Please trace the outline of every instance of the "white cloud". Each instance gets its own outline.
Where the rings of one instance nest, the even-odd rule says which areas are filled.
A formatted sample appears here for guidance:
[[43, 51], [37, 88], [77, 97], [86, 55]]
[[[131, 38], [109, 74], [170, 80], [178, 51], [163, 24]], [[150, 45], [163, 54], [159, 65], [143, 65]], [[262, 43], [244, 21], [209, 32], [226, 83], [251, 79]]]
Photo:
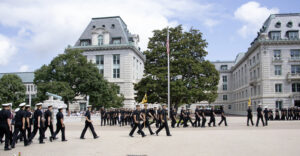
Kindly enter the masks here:
[[204, 22], [205, 25], [209, 27], [213, 27], [217, 25], [218, 23], [219, 25], [219, 21], [212, 19], [206, 19]]
[[14, 47], [12, 43], [9, 39], [4, 36], [0, 34], [0, 66], [5, 65], [7, 65], [10, 61], [12, 57], [16, 54], [16, 47]]
[[48, 53], [55, 53], [62, 52], [65, 47], [69, 44], [73, 45], [88, 24], [92, 17], [117, 16], [121, 16], [128, 26], [129, 31], [140, 35], [141, 40], [140, 45], [143, 50], [147, 48], [148, 38], [152, 36], [153, 29], [160, 29], [164, 27], [177, 25], [178, 21], [169, 19], [177, 18], [180, 19], [194, 19], [201, 20], [208, 27], [214, 26], [219, 22], [210, 19], [213, 11], [213, 4], [201, 4], [194, 0], [127, 0], [126, 2], [123, 0], [64, 0], [45, 0], [41, 1], [35, 0], [27, 0], [29, 1], [17, 0], [13, 1], [7, 0], [0, 1], [0, 24], [19, 29], [18, 34], [14, 39], [18, 49], [27, 49], [27, 51], [34, 52], [42, 56]]
[[234, 14], [235, 18], [243, 22], [244, 24], [238, 31], [238, 32], [241, 36], [245, 38], [249, 36], [250, 35], [256, 34], [256, 33], [262, 25], [263, 23], [268, 17], [271, 14], [279, 13], [279, 9], [277, 8], [269, 8], [261, 6], [258, 2], [252, 1], [251, 1], [244, 4], [237, 9]]
[[21, 65], [19, 69], [19, 72], [28, 72], [29, 70], [29, 66], [27, 65]]

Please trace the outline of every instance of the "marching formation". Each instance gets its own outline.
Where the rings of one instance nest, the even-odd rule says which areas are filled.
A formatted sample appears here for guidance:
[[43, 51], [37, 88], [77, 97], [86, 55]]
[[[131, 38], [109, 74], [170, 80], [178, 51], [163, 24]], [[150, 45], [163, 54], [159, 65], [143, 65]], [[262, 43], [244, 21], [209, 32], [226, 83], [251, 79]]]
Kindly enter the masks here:
[[[275, 111], [275, 115], [273, 114], [273, 110], [266, 107], [263, 109], [261, 106], [261, 104], [259, 104], [257, 110], [257, 116], [256, 127], [258, 127], [260, 120], [263, 126], [268, 126], [268, 121], [279, 120], [300, 120], [300, 107], [291, 107], [287, 109], [284, 108], [279, 110], [280, 109], [276, 109]], [[249, 126], [249, 121], [250, 121], [252, 126], [254, 126], [253, 120], [253, 116], [251, 107], [249, 106], [247, 110], [247, 126]]]
[[[65, 128], [63, 111], [64, 107], [59, 107], [56, 116], [56, 131], [54, 131], [52, 109], [52, 105], [49, 105], [47, 110], [43, 112], [42, 109], [42, 103], [37, 103], [35, 111], [32, 114], [31, 106], [24, 103], [19, 104], [19, 108], [15, 109], [13, 114], [11, 102], [6, 104], [2, 104], [2, 109], [0, 112], [0, 143], [5, 142], [4, 149], [7, 150], [14, 148], [17, 143], [23, 141], [24, 146], [29, 146], [32, 142], [37, 133], [39, 133], [38, 139], [40, 144], [44, 144], [45, 132], [49, 129], [50, 133], [49, 140], [51, 142], [58, 139], [56, 136], [61, 132], [61, 141], [67, 141], [65, 137]], [[160, 107], [148, 108], [148, 104], [144, 104], [143, 110], [140, 105], [136, 105], [136, 109], [132, 110], [123, 108], [117, 109], [111, 109], [105, 110], [103, 107], [100, 111], [101, 118], [100, 123], [101, 126], [115, 126], [113, 125], [123, 126], [130, 125], [132, 129], [129, 134], [130, 137], [134, 137], [135, 130], [138, 134], [145, 138], [145, 129], [148, 129], [150, 135], [159, 134], [162, 129], [165, 129], [167, 136], [171, 136], [168, 124], [168, 111], [166, 106], [164, 103], [160, 109]], [[190, 109], [181, 108], [179, 115], [177, 115], [177, 109], [173, 108], [170, 111], [171, 128], [182, 127], [189, 127], [189, 122], [192, 127], [198, 127], [205, 128], [207, 123], [209, 127], [216, 126], [216, 114], [220, 114], [221, 119], [218, 124], [219, 126], [224, 122], [224, 126], [228, 126], [224, 110], [222, 105], [217, 111], [214, 107], [209, 108], [197, 106], [193, 113]], [[256, 125], [258, 127], [260, 120], [263, 126], [267, 126], [269, 120], [300, 120], [300, 108], [296, 107], [292, 107], [287, 109], [276, 109], [274, 115], [272, 109], [264, 108], [259, 103], [257, 110], [257, 120]], [[88, 128], [90, 129], [95, 139], [99, 138], [94, 129], [93, 122], [91, 119], [92, 106], [88, 104], [85, 114], [85, 125], [79, 139], [85, 139], [85, 134]], [[250, 105], [247, 110], [247, 126], [249, 126], [249, 121], [253, 125], [253, 115], [251, 107]], [[156, 132], [150, 127], [153, 123], [157, 129]], [[209, 116], [209, 121], [207, 122], [207, 116]]]
[[[47, 111], [45, 111], [44, 116], [41, 110], [42, 106], [42, 103], [37, 103], [36, 106], [37, 108], [32, 115], [30, 105], [26, 105], [25, 103], [21, 103], [14, 111], [15, 114], [12, 113], [12, 106], [11, 102], [6, 104], [2, 104], [2, 109], [0, 112], [0, 142], [3, 143], [3, 137], [5, 137], [5, 141], [4, 150], [11, 150], [11, 148], [15, 148], [16, 143], [19, 141], [23, 141], [25, 146], [29, 146], [37, 133], [39, 131], [39, 143], [44, 145], [44, 139], [46, 139], [45, 132], [49, 126], [51, 135], [49, 138], [50, 141], [57, 140], [56, 136], [61, 130], [62, 141], [67, 141], [65, 138], [65, 133], [64, 116], [62, 112], [63, 107], [59, 107], [56, 116], [57, 121], [56, 128], [56, 132], [53, 131], [52, 116], [52, 105], [49, 105]], [[31, 131], [32, 126], [33, 130]]]

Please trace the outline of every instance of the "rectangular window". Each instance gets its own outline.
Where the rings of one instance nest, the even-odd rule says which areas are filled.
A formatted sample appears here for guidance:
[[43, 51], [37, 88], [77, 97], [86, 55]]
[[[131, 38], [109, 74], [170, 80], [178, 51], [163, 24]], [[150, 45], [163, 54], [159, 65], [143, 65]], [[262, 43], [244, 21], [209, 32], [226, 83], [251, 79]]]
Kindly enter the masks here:
[[228, 105], [228, 109], [231, 109], [231, 105]]
[[80, 46], [89, 46], [90, 44], [91, 43], [87, 40], [82, 40], [84, 41], [80, 41]]
[[228, 70], [228, 66], [226, 65], [221, 65], [221, 70]]
[[299, 74], [300, 72], [300, 65], [291, 65], [291, 73], [294, 74]]
[[104, 55], [96, 55], [96, 64], [99, 70], [100, 74], [104, 74]]
[[293, 40], [300, 38], [299, 37], [298, 31], [288, 31], [287, 34], [288, 39]]
[[227, 84], [223, 84], [223, 90], [227, 90]]
[[300, 60], [300, 49], [294, 49], [290, 51], [291, 59]]
[[253, 64], [255, 64], [256, 60], [254, 55], [253, 58]]
[[275, 84], [275, 92], [279, 93], [282, 92], [282, 84]]
[[274, 50], [274, 59], [276, 60], [280, 60], [281, 58], [281, 50]]
[[118, 54], [114, 55], [113, 56], [113, 78], [120, 78], [120, 55]]
[[281, 32], [279, 31], [271, 31], [269, 36], [271, 40], [277, 40], [281, 39]]
[[133, 57], [133, 68], [132, 66], [133, 72], [132, 71], [133, 75], [133, 79], [135, 80], [135, 71], [134, 73], [135, 67], [135, 57]]
[[227, 76], [222, 76], [222, 78], [223, 82], [227, 82]]
[[257, 53], [257, 58], [258, 62], [260, 58], [260, 54], [258, 53]]
[[113, 38], [112, 40], [112, 44], [121, 44], [121, 38]]
[[275, 71], [275, 75], [281, 75], [281, 67], [282, 69], [281, 65], [275, 65], [274, 67]]
[[282, 108], [282, 101], [276, 101], [276, 109], [277, 109], [281, 110]]
[[227, 101], [228, 98], [227, 95], [223, 95], [223, 100], [226, 101]]
[[292, 92], [300, 92], [300, 83], [292, 83]]

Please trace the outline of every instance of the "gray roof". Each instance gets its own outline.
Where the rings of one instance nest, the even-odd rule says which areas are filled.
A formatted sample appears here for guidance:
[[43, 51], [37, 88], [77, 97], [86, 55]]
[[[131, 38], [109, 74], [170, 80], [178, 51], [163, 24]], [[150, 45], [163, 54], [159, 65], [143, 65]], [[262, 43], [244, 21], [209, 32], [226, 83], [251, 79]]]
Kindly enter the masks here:
[[0, 73], [0, 77], [1, 79], [3, 75], [12, 74], [14, 74], [20, 77], [21, 78], [23, 83], [33, 83], [34, 77], [34, 72], [15, 72], [13, 73]]
[[[80, 37], [75, 44], [75, 46], [80, 46], [80, 40], [84, 40], [88, 39], [91, 40], [92, 34], [91, 36], [92, 32], [93, 29], [102, 28], [109, 32], [110, 36], [110, 40], [111, 42], [112, 38], [121, 38], [121, 44], [128, 44], [129, 42], [130, 37], [132, 37], [132, 34], [128, 31], [127, 26], [121, 18], [120, 16], [113, 16], [111, 17], [106, 17], [92, 18], [91, 22], [89, 23], [87, 27], [81, 35]], [[111, 26], [114, 25], [114, 27]]]

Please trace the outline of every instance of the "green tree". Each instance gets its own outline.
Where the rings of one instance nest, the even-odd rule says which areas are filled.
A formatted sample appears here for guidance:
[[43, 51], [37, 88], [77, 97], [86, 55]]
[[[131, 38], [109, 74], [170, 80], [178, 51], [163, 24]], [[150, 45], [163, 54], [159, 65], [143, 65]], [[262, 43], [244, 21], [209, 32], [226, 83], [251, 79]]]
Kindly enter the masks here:
[[[216, 67], [204, 58], [207, 54], [205, 49], [207, 46], [207, 42], [202, 37], [202, 33], [195, 29], [191, 28], [188, 32], [184, 32], [181, 25], [174, 28], [169, 28], [170, 59], [170, 92], [171, 90], [170, 98], [171, 105], [177, 107], [183, 104], [189, 104], [204, 101], [213, 102], [217, 97], [217, 87], [219, 80], [219, 72], [214, 68]], [[167, 103], [167, 57], [166, 48], [167, 28], [160, 30], [155, 30], [153, 35], [150, 39], [148, 45], [148, 50], [144, 52], [147, 59], [145, 63], [145, 76], [139, 83], [135, 84], [135, 88], [137, 91], [136, 101], [141, 101], [145, 93], [147, 93], [149, 103]]]
[[13, 108], [18, 107], [19, 104], [25, 101], [25, 96], [26, 88], [22, 81], [20, 77], [14, 74], [6, 74], [8, 75], [4, 75], [0, 80], [0, 103], [7, 103], [12, 102], [13, 104]]
[[35, 77], [34, 82], [37, 86], [38, 90], [37, 96], [39, 101], [43, 101], [48, 98], [44, 93], [49, 92], [62, 96], [64, 102], [68, 105], [74, 101], [76, 96], [90, 96], [90, 104], [95, 107], [99, 107], [104, 106], [109, 107], [111, 106], [118, 107], [122, 106], [123, 102], [123, 95], [117, 95], [117, 85], [109, 82], [103, 78], [95, 64], [87, 61], [86, 57], [81, 54], [82, 52], [81, 50], [71, 49], [67, 49], [65, 53], [61, 54], [53, 59], [49, 65], [44, 65], [39, 69], [35, 71]]

